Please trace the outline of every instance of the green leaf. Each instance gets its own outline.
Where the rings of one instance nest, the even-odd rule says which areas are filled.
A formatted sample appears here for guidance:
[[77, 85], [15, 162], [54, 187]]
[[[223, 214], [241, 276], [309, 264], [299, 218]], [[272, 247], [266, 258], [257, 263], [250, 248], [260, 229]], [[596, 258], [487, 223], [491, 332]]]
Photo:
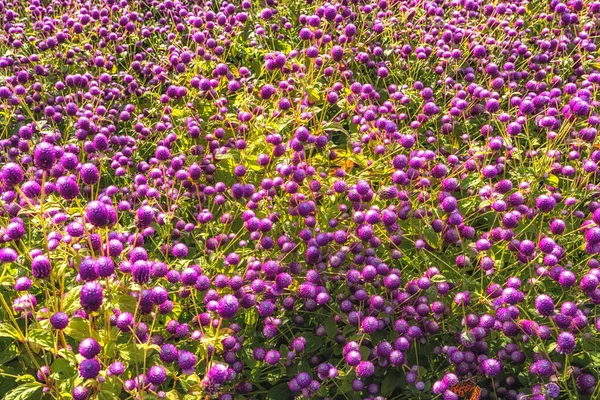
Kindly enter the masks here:
[[30, 382], [19, 386], [14, 389], [10, 392], [5, 395], [4, 400], [29, 400], [37, 391], [41, 389], [43, 385], [38, 382]]
[[316, 102], [320, 100], [320, 98], [319, 91], [314, 87], [308, 87], [306, 91], [311, 102]]
[[438, 236], [435, 232], [431, 226], [427, 225], [423, 227], [424, 233], [424, 235], [427, 241], [427, 243], [433, 247], [436, 247], [438, 240]]
[[359, 350], [359, 354], [360, 353], [362, 358], [366, 360], [371, 353], [371, 351], [368, 347], [362, 346], [361, 346]]
[[85, 319], [79, 317], [75, 317], [70, 320], [68, 326], [64, 330], [64, 334], [68, 336], [78, 340], [82, 340], [89, 337], [89, 321]]
[[79, 300], [80, 296], [81, 287], [79, 286], [72, 289], [67, 293], [63, 302], [63, 311], [68, 314], [73, 312], [79, 308], [80, 306]]
[[98, 393], [98, 399], [103, 400], [118, 400], [119, 398], [118, 396], [111, 392], [109, 391], [103, 390]]
[[0, 337], [7, 337], [19, 340], [22, 338], [16, 328], [9, 323], [3, 323], [1, 324], [0, 325]]
[[266, 395], [266, 399], [271, 400], [277, 400], [290, 399], [293, 397], [292, 393], [289, 389], [287, 383], [279, 383], [270, 389]]
[[51, 368], [52, 374], [52, 378], [59, 380], [68, 379], [74, 376], [76, 372], [75, 367], [69, 363], [66, 359], [58, 358], [52, 363]]
[[337, 325], [333, 317], [329, 317], [324, 321], [323, 325], [325, 329], [327, 337], [332, 340], [334, 340], [338, 332]]
[[52, 335], [50, 331], [41, 329], [33, 329], [28, 332], [27, 340], [31, 343], [34, 343], [38, 345], [42, 348], [48, 350], [52, 350], [54, 347], [54, 340]]
[[135, 298], [131, 296], [127, 295], [120, 295], [122, 296], [118, 296], [114, 302], [114, 306], [123, 312], [129, 312], [133, 314], [135, 311], [137, 304], [137, 302]]
[[0, 353], [0, 365], [4, 365], [18, 356], [19, 356], [20, 352], [16, 350], [16, 348], [11, 346], [11, 347], [6, 349], [1, 352]]
[[381, 393], [384, 395], [388, 395], [392, 393], [395, 389], [399, 387], [399, 382], [401, 382], [401, 375], [397, 372], [393, 370], [389, 370], [386, 375], [386, 376], [382, 382], [381, 387]]
[[253, 308], [245, 312], [244, 319], [245, 323], [247, 327], [251, 327], [255, 326], [258, 321], [258, 314], [257, 309]]

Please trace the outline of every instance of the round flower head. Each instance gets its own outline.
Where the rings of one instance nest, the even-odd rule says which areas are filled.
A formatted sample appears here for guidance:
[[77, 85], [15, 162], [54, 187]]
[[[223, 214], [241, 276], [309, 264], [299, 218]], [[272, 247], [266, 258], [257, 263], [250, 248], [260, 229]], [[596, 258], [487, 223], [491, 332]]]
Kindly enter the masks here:
[[101, 349], [100, 345], [95, 339], [91, 338], [86, 338], [80, 342], [78, 348], [79, 354], [81, 354], [84, 358], [91, 359], [100, 353]]
[[32, 282], [30, 278], [26, 277], [18, 277], [15, 282], [14, 289], [18, 291], [27, 291], [31, 288], [32, 284]]
[[229, 294], [225, 294], [218, 302], [217, 311], [220, 317], [225, 319], [229, 319], [234, 317], [238, 311], [239, 303], [236, 297]]
[[576, 381], [577, 387], [580, 393], [586, 395], [590, 395], [594, 392], [596, 385], [596, 380], [594, 376], [587, 373], [585, 373], [578, 376]]
[[208, 372], [206, 376], [213, 384], [220, 385], [224, 383], [227, 379], [228, 375], [228, 369], [225, 365], [221, 364], [214, 364]]
[[116, 361], [109, 365], [108, 371], [113, 375], [118, 376], [124, 373], [125, 369], [125, 367], [122, 362]]
[[553, 315], [554, 311], [554, 303], [552, 299], [549, 295], [542, 294], [537, 297], [535, 301], [535, 306], [538, 313], [543, 316], [549, 316]]
[[146, 375], [149, 382], [155, 385], [160, 385], [166, 381], [167, 373], [166, 375], [166, 370], [161, 366], [156, 365], [151, 367], [148, 371]]
[[60, 196], [66, 200], [71, 200], [77, 197], [80, 193], [79, 186], [75, 180], [69, 177], [62, 176], [58, 179], [56, 183], [58, 194], [59, 192]]
[[98, 169], [95, 165], [90, 163], [87, 163], [82, 165], [79, 172], [81, 179], [85, 184], [89, 185], [93, 185], [98, 182], [100, 177]]
[[97, 377], [101, 369], [101, 365], [98, 359], [94, 358], [90, 359], [86, 359], [82, 361], [79, 367], [79, 372], [82, 378], [87, 379], [92, 379]]
[[369, 361], [361, 361], [356, 368], [356, 373], [358, 377], [363, 378], [367, 378], [374, 374], [375, 370], [375, 368], [373, 364]]
[[10, 248], [4, 248], [0, 249], [0, 262], [5, 263], [13, 262], [17, 260], [18, 258], [18, 254], [14, 249]]
[[12, 162], [8, 162], [2, 167], [0, 171], [0, 177], [5, 186], [8, 188], [15, 186], [21, 183], [24, 179], [24, 173], [22, 169], [18, 164]]
[[72, 394], [74, 400], [86, 400], [88, 397], [89, 393], [89, 389], [83, 386], [76, 386], [73, 390], [71, 394]]
[[133, 280], [137, 283], [147, 283], [150, 279], [150, 267], [147, 262], [142, 260], [137, 260], [133, 265], [131, 269]]
[[32, 265], [31, 267], [33, 276], [38, 279], [45, 279], [49, 277], [51, 273], [51, 268], [50, 261], [47, 257], [43, 255], [39, 255], [32, 260]]
[[83, 308], [92, 311], [97, 311], [102, 304], [103, 298], [103, 291], [102, 287], [99, 283], [95, 282], [88, 282], [83, 285], [81, 290], [80, 297], [80, 303]]
[[92, 224], [97, 227], [102, 227], [107, 226], [110, 222], [109, 210], [106, 204], [102, 202], [98, 201], [91, 201], [86, 207], [85, 215], [87, 220]]
[[376, 318], [371, 316], [368, 316], [362, 321], [361, 326], [364, 332], [370, 334], [371, 334], [377, 331], [379, 324]]
[[497, 360], [492, 358], [487, 358], [489, 359], [484, 360], [482, 364], [481, 363], [481, 368], [484, 373], [485, 374], [489, 376], [495, 376], [500, 372], [502, 367], [501, 363]]
[[41, 142], [35, 147], [34, 154], [34, 163], [37, 168], [44, 170], [50, 170], [54, 165], [56, 161], [56, 151], [53, 145], [49, 143], [45, 142]]
[[94, 263], [94, 268], [96, 272], [99, 277], [108, 277], [112, 275], [115, 271], [115, 267], [114, 263], [111, 258], [102, 256], [98, 258]]
[[154, 219], [155, 213], [153, 209], [148, 206], [144, 206], [137, 210], [137, 221], [138, 225], [140, 228], [144, 228], [150, 226]]
[[179, 366], [184, 374], [188, 374], [193, 373], [194, 368], [196, 361], [196, 356], [192, 353], [186, 350], [183, 350], [179, 352], [177, 359]]
[[57, 312], [50, 317], [50, 323], [52, 327], [58, 330], [62, 330], [66, 328], [67, 327], [69, 323], [69, 319], [66, 313], [62, 312]]
[[570, 332], [561, 332], [557, 338], [557, 352], [568, 354], [573, 352], [575, 348], [576, 344], [574, 335]]

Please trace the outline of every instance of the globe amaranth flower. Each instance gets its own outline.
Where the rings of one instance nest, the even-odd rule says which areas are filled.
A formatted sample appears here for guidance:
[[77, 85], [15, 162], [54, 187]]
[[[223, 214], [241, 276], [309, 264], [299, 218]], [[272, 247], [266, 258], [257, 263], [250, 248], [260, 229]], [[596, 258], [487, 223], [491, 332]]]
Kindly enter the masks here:
[[196, 356], [192, 353], [186, 350], [181, 350], [178, 354], [177, 358], [178, 364], [184, 374], [188, 375], [193, 373], [196, 360]]
[[375, 370], [375, 368], [373, 364], [369, 361], [361, 361], [356, 368], [356, 373], [358, 377], [363, 378], [367, 378], [374, 374]]
[[166, 381], [166, 377], [167, 377], [166, 371], [164, 367], [157, 365], [155, 365], [150, 368], [147, 373], [146, 376], [149, 382], [155, 385], [160, 385]]
[[56, 161], [56, 151], [53, 145], [49, 143], [45, 142], [41, 142], [35, 147], [34, 152], [34, 163], [37, 168], [44, 170], [50, 170], [54, 165]]
[[15, 250], [11, 248], [6, 247], [1, 249], [0, 250], [0, 262], [4, 263], [8, 263], [16, 261], [18, 258], [18, 254]]
[[8, 162], [2, 167], [0, 171], [0, 178], [6, 187], [6, 188], [10, 188], [16, 186], [21, 183], [24, 179], [24, 174], [23, 170], [20, 165], [12, 162]]
[[236, 314], [238, 310], [239, 304], [238, 300], [234, 295], [226, 294], [219, 299], [217, 307], [217, 312], [221, 318], [228, 319], [233, 318]]
[[51, 273], [51, 267], [50, 260], [45, 255], [39, 255], [33, 259], [31, 267], [33, 276], [38, 279], [45, 279], [49, 277]]
[[542, 294], [537, 297], [535, 301], [535, 306], [538, 313], [543, 316], [551, 316], [554, 312], [554, 303], [551, 297], [545, 294]]
[[79, 372], [82, 378], [87, 379], [92, 379], [97, 377], [101, 369], [101, 365], [98, 359], [94, 358], [90, 359], [86, 359], [82, 361], [79, 367]]
[[55, 312], [50, 318], [50, 323], [52, 327], [58, 330], [62, 330], [66, 328], [67, 327], [69, 323], [69, 319], [67, 314], [63, 312]]
[[82, 340], [79, 344], [78, 348], [79, 354], [83, 356], [84, 358], [91, 359], [98, 355], [101, 351], [100, 345], [95, 339], [91, 338], [87, 338]]
[[557, 348], [556, 346], [557, 351], [561, 353], [568, 354], [573, 352], [576, 346], [575, 337], [571, 332], [561, 332], [557, 338]]
[[80, 297], [80, 303], [83, 308], [90, 311], [97, 311], [102, 304], [103, 298], [103, 291], [102, 287], [99, 283], [95, 282], [88, 282], [83, 285], [81, 290]]
[[[91, 201], [86, 207], [85, 215], [87, 220], [93, 225], [97, 227], [105, 227], [111, 223], [111, 210], [108, 208], [113, 206], [108, 206], [104, 203], [99, 201]], [[113, 208], [112, 212], [114, 212]]]

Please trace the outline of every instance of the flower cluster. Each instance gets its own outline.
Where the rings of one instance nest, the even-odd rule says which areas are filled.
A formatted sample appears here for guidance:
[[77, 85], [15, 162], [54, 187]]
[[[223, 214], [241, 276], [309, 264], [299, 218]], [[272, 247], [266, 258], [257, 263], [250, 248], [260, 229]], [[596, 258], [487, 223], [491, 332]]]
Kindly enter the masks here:
[[177, 398], [356, 399], [416, 398], [454, 400], [471, 394], [482, 399], [598, 398], [600, 303], [600, 148], [598, 144], [600, 72], [598, 49], [600, 1], [377, 0], [291, 1], [79, 0], [0, 1], [0, 122], [0, 343], [3, 347], [0, 397], [16, 400], [39, 394], [58, 399]]

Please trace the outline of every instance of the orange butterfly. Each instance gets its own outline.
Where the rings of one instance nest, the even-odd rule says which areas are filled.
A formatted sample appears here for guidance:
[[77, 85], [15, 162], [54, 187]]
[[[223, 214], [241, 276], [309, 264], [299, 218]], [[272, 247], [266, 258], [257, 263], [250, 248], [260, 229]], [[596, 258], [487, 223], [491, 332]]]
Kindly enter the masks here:
[[450, 389], [454, 394], [458, 395], [461, 399], [470, 400], [479, 400], [481, 395], [481, 388], [473, 382], [469, 380], [466, 380], [456, 385]]
[[341, 163], [342, 164], [330, 169], [329, 174], [331, 176], [335, 176], [335, 173], [337, 169], [341, 169], [345, 171], [346, 172], [350, 172], [356, 165], [353, 161], [348, 158], [347, 158]]

